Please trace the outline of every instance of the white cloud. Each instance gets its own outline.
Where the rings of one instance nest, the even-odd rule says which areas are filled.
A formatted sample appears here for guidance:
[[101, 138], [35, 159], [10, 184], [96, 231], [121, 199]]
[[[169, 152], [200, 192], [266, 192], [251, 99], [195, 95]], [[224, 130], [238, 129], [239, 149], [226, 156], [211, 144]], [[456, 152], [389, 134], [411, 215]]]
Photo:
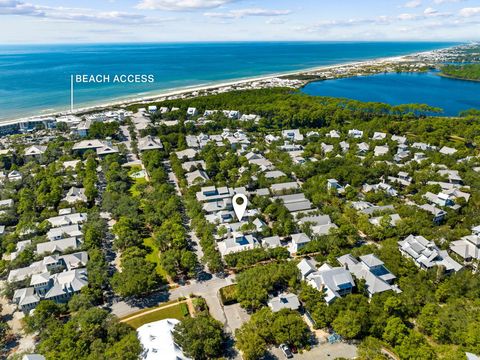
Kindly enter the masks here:
[[463, 17], [470, 17], [478, 15], [480, 15], [480, 7], [471, 7], [469, 8], [464, 8], [460, 10], [459, 14]]
[[65, 21], [75, 21], [94, 22], [114, 24], [145, 24], [155, 22], [155, 23], [169, 20], [151, 19], [143, 15], [115, 11], [105, 12], [101, 12], [90, 9], [42, 6], [15, 0], [0, 0], [0, 15], [11, 15], [46, 18], [54, 20]]
[[430, 7], [429, 7], [424, 10], [424, 14], [427, 16], [433, 16], [437, 14], [438, 14], [438, 10], [436, 10]]
[[224, 5], [235, 2], [240, 0], [141, 0], [141, 2], [135, 7], [139, 9], [154, 10], [186, 11], [199, 10], [217, 8]]
[[433, 0], [433, 3], [437, 4], [438, 6], [438, 4], [451, 3], [457, 3], [465, 0]]
[[416, 8], [420, 6], [421, 6], [422, 2], [421, 0], [411, 0], [404, 4], [403, 7], [408, 8]]
[[418, 18], [418, 15], [409, 13], [404, 13], [399, 15], [396, 17], [400, 20], [404, 20], [406, 21], [410, 20], [414, 20]]
[[288, 15], [292, 12], [289, 10], [274, 10], [258, 8], [252, 8], [246, 9], [233, 10], [226, 12], [208, 12], [203, 14], [208, 17], [223, 18], [241, 18], [249, 16], [283, 16]]

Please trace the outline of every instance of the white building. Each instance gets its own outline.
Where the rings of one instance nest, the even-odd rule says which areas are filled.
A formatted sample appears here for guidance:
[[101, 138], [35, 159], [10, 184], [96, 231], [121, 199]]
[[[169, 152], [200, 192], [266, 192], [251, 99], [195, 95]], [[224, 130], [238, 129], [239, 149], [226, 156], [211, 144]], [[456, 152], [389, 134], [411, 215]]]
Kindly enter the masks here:
[[137, 329], [137, 335], [144, 350], [140, 356], [140, 359], [147, 360], [190, 360], [190, 358], [186, 357], [179, 346], [174, 342], [173, 335], [174, 328], [180, 321], [176, 319], [166, 319], [149, 323], [143, 325]]

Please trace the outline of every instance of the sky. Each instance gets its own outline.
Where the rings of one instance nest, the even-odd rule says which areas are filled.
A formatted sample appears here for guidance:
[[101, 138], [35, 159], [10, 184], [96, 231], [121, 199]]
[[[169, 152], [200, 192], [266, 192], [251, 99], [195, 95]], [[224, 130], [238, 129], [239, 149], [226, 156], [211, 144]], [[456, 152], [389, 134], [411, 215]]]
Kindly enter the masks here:
[[480, 41], [480, 0], [255, 0], [70, 0], [0, 0], [0, 44], [33, 43], [159, 42], [202, 41], [281, 41], [285, 40], [338, 41], [360, 40], [367, 41], [415, 40], [436, 41]]

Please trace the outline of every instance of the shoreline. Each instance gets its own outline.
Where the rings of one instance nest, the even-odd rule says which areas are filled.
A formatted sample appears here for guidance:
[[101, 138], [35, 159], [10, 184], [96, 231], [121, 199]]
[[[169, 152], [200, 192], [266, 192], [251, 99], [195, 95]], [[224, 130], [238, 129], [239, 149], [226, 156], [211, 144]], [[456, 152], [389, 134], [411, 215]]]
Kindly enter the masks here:
[[226, 80], [204, 84], [181, 87], [148, 92], [147, 96], [136, 97], [134, 95], [119, 99], [119, 98], [97, 104], [84, 104], [83, 107], [78, 108], [73, 111], [67, 110], [53, 110], [52, 112], [29, 116], [23, 116], [12, 118], [0, 119], [0, 124], [3, 125], [13, 123], [25, 122], [30, 120], [60, 116], [79, 115], [97, 111], [104, 111], [112, 108], [125, 107], [137, 104], [144, 104], [162, 101], [169, 97], [187, 95], [197, 92], [218, 90], [234, 86], [244, 85], [281, 78], [288, 76], [310, 75], [316, 72], [333, 70], [344, 67], [367, 66], [379, 66], [389, 64], [394, 65], [406, 62], [420, 61], [414, 58], [420, 55], [431, 54], [438, 51], [457, 47], [456, 46], [396, 56], [375, 58], [366, 60], [338, 63], [291, 71], [282, 72], [245, 78]]

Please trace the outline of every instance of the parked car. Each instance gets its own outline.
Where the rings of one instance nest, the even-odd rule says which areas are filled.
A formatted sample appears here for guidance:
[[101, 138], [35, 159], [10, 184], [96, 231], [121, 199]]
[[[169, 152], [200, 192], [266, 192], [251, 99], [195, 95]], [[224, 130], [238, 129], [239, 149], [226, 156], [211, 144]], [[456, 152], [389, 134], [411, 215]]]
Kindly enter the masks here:
[[287, 359], [293, 358], [293, 355], [291, 349], [286, 344], [282, 344], [281, 343], [280, 348], [284, 354]]

